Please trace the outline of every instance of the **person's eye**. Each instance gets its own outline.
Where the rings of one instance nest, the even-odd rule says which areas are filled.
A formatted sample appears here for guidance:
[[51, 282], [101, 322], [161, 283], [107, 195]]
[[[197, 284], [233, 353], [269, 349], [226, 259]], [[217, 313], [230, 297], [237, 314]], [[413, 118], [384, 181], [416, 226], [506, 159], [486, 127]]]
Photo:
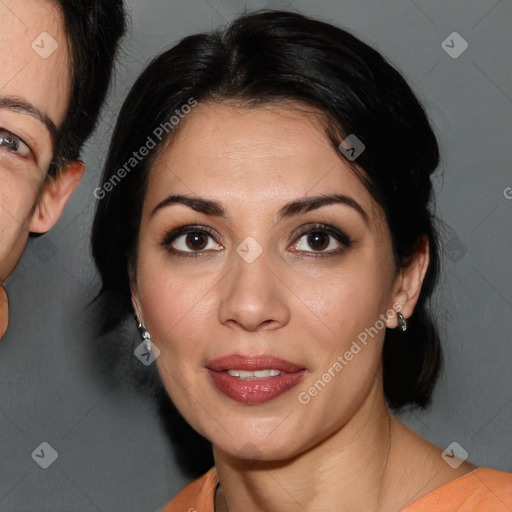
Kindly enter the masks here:
[[215, 231], [205, 226], [195, 226], [183, 226], [172, 231], [165, 236], [161, 243], [168, 251], [174, 254], [187, 256], [192, 255], [198, 255], [207, 252], [223, 250], [223, 246], [217, 243], [214, 238], [216, 235]]
[[290, 248], [291, 252], [302, 253], [307, 253], [314, 256], [331, 255], [340, 253], [351, 245], [351, 240], [347, 235], [338, 229], [324, 224], [316, 224], [308, 227], [300, 232], [298, 237]]
[[6, 149], [11, 152], [16, 153], [23, 157], [28, 158], [31, 154], [31, 150], [29, 146], [18, 137], [13, 134], [12, 133], [2, 129], [0, 129], [0, 147]]

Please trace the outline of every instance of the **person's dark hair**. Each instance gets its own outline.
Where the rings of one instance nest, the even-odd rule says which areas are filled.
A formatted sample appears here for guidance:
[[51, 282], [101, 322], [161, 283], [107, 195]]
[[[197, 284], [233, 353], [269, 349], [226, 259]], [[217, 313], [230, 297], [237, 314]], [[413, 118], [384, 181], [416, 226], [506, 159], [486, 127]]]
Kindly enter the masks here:
[[113, 69], [113, 62], [117, 52], [119, 42], [126, 29], [126, 16], [123, 0], [53, 0], [60, 8], [62, 14], [69, 47], [71, 64], [71, 87], [68, 108], [56, 142], [53, 159], [48, 172], [49, 177], [55, 176], [66, 162], [78, 159], [81, 148], [94, 129], [103, 103], [107, 93]]
[[234, 101], [249, 108], [261, 105], [292, 105], [291, 101], [314, 109], [323, 121], [327, 135], [337, 149], [346, 135], [355, 134], [367, 148], [351, 165], [385, 213], [390, 230], [397, 267], [408, 265], [425, 236], [430, 242], [430, 263], [417, 306], [406, 333], [387, 329], [383, 355], [385, 396], [391, 408], [397, 410], [406, 406], [427, 407], [442, 363], [441, 347], [435, 324], [427, 307], [439, 272], [437, 236], [429, 208], [432, 190], [431, 177], [438, 164], [439, 156], [438, 144], [422, 107], [401, 75], [377, 52], [344, 30], [294, 13], [271, 11], [263, 11], [241, 16], [223, 30], [187, 37], [174, 47], [153, 60], [134, 85], [123, 106], [113, 136], [102, 179], [110, 191], [98, 202], [92, 237], [93, 255], [103, 282], [101, 294], [107, 306], [106, 330], [113, 329], [131, 310], [128, 265], [135, 260], [139, 226], [149, 170], [159, 150], [173, 132], [161, 141], [153, 136], [157, 145], [151, 155], [120, 179], [118, 173], [138, 149], [144, 146], [154, 130], [192, 98], [199, 102]]

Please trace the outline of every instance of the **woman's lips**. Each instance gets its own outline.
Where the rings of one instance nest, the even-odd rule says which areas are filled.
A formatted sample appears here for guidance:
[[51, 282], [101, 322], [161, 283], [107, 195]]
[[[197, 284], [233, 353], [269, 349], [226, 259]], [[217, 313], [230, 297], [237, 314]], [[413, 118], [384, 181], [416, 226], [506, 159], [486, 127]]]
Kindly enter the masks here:
[[231, 355], [210, 362], [206, 365], [213, 382], [219, 391], [235, 401], [248, 404], [257, 404], [264, 403], [278, 397], [295, 386], [303, 378], [306, 369], [283, 359], [265, 355], [249, 356]]

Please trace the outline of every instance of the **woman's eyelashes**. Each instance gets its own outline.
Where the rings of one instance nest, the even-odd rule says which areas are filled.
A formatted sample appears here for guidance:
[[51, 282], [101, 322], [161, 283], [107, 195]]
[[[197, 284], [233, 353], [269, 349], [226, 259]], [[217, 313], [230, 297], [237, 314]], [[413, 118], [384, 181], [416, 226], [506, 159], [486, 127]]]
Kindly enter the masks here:
[[186, 225], [173, 230], [165, 236], [161, 243], [171, 254], [179, 256], [198, 256], [206, 252], [217, 251], [221, 250], [223, 246], [215, 242], [214, 238], [218, 236], [215, 230], [206, 226], [192, 225]]
[[303, 253], [309, 256], [327, 256], [336, 255], [342, 252], [351, 246], [352, 242], [349, 236], [339, 229], [333, 226], [321, 223], [303, 226], [299, 228], [299, 232], [292, 244], [288, 246], [288, 250], [295, 253]]
[[[321, 256], [333, 256], [342, 252], [351, 246], [352, 242], [349, 236], [339, 229], [332, 226], [320, 223], [299, 227], [299, 233], [293, 235], [293, 242], [287, 246], [287, 250], [293, 253], [316, 257]], [[168, 232], [161, 241], [161, 245], [170, 253], [177, 256], [199, 256], [209, 253], [220, 251], [225, 247], [217, 241], [221, 238], [215, 230], [207, 226], [195, 225], [185, 225]]]
[[15, 153], [24, 158], [28, 158], [32, 155], [32, 151], [30, 148], [23, 140], [12, 133], [4, 129], [0, 128], [0, 148], [4, 148], [10, 152]]

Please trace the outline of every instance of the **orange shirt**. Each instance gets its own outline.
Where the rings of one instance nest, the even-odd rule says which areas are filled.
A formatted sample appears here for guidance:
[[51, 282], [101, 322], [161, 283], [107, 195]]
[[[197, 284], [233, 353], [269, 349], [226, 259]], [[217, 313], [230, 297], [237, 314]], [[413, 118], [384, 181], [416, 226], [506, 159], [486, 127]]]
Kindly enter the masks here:
[[[508, 473], [485, 468], [479, 468], [469, 473], [448, 483], [421, 498], [405, 508], [400, 512], [512, 512], [512, 473]], [[168, 504], [159, 512], [214, 512], [214, 506], [215, 494], [218, 483], [216, 470], [212, 467], [206, 474], [186, 487]]]

